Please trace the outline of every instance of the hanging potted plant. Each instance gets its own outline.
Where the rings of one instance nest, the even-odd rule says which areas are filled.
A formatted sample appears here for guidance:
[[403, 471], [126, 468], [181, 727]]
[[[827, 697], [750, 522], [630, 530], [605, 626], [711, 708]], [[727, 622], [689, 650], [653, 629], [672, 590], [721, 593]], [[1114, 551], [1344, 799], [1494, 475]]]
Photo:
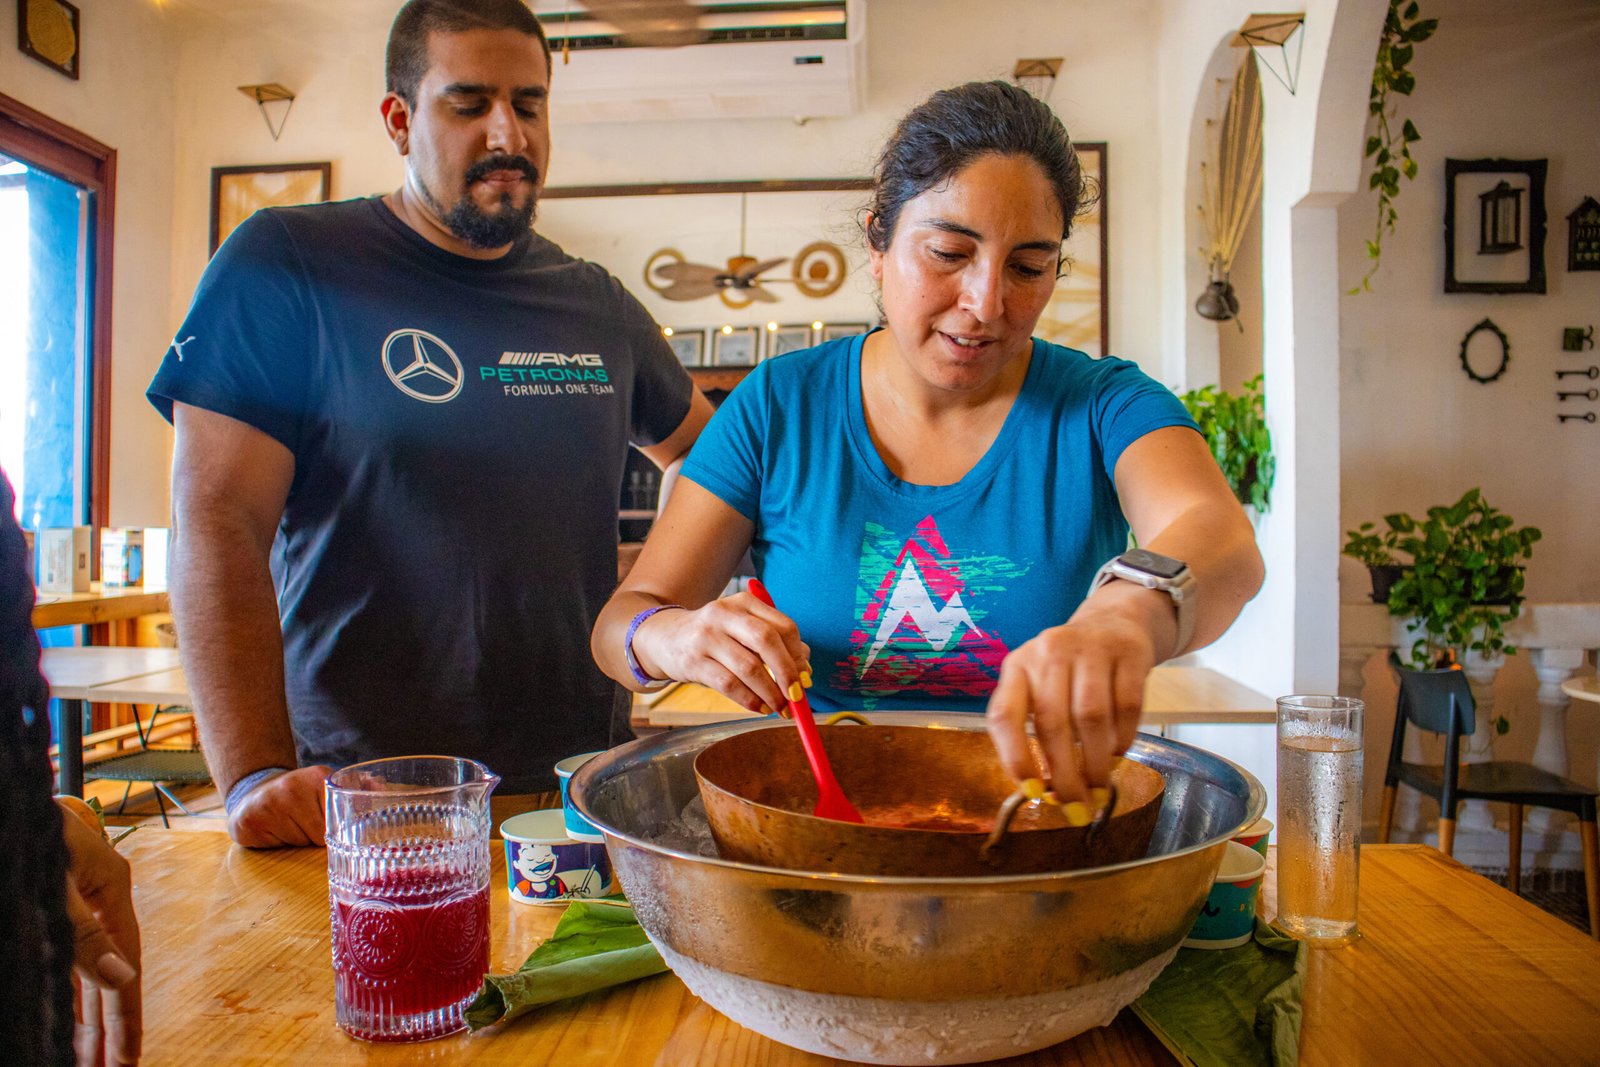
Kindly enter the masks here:
[[1206, 386], [1183, 394], [1180, 399], [1206, 439], [1213, 455], [1239, 502], [1262, 513], [1268, 510], [1275, 473], [1275, 464], [1270, 433], [1266, 424], [1262, 389], [1263, 375], [1258, 375], [1245, 384], [1240, 394], [1234, 395], [1213, 386]]
[[1407, 619], [1407, 630], [1417, 638], [1401, 658], [1414, 669], [1429, 669], [1470, 651], [1486, 656], [1517, 651], [1504, 640], [1504, 623], [1519, 616], [1523, 600], [1524, 566], [1542, 533], [1536, 526], [1516, 527], [1512, 518], [1495, 508], [1474, 487], [1452, 505], [1431, 507], [1420, 521], [1403, 512], [1384, 517], [1387, 529], [1379, 534], [1368, 523], [1351, 532], [1343, 553], [1370, 565], [1374, 562], [1399, 564], [1402, 570], [1389, 589], [1385, 600], [1391, 615]]

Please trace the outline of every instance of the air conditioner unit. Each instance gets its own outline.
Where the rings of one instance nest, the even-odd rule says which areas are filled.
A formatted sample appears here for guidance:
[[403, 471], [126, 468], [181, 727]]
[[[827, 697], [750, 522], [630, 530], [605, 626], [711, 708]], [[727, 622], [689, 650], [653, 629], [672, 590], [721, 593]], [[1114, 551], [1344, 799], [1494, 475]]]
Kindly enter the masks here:
[[552, 48], [552, 115], [567, 122], [652, 121], [677, 119], [842, 116], [859, 112], [865, 96], [865, 0], [746, 0], [742, 4], [697, 0], [692, 4], [704, 42], [674, 48], [630, 46], [615, 26], [598, 18], [582, 0], [532, 0], [531, 6], [544, 26]]

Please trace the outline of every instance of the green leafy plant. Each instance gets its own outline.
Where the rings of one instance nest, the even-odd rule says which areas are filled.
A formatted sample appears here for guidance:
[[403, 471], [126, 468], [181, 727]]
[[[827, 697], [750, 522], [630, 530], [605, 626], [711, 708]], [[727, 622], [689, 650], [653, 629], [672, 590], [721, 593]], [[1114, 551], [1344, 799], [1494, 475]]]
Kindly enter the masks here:
[[1418, 637], [1407, 654], [1411, 666], [1426, 670], [1455, 653], [1471, 650], [1487, 655], [1517, 651], [1504, 640], [1504, 623], [1520, 615], [1524, 582], [1523, 567], [1543, 533], [1535, 526], [1516, 527], [1512, 518], [1485, 502], [1479, 489], [1473, 487], [1452, 505], [1431, 507], [1420, 521], [1403, 512], [1385, 516], [1381, 533], [1369, 522], [1348, 533], [1343, 553], [1371, 566], [1398, 563], [1404, 568], [1387, 595], [1389, 614], [1411, 620], [1407, 628]]
[[[1431, 37], [1438, 27], [1438, 19], [1421, 19], [1417, 0], [1390, 0], [1377, 52], [1369, 96], [1369, 114], [1376, 119], [1374, 132], [1367, 138], [1364, 155], [1373, 160], [1368, 189], [1378, 190], [1377, 220], [1374, 237], [1366, 243], [1370, 266], [1352, 294], [1371, 289], [1370, 282], [1379, 265], [1384, 235], [1393, 232], [1397, 216], [1394, 206], [1401, 177], [1414, 180], [1418, 169], [1408, 147], [1421, 137], [1411, 119], [1401, 120], [1391, 107], [1391, 95], [1410, 96], [1416, 85], [1415, 75], [1407, 68], [1413, 58], [1415, 45]], [[1396, 134], [1392, 121], [1401, 122]]]
[[1204, 435], [1215, 458], [1240, 504], [1254, 506], [1259, 513], [1268, 510], [1275, 473], [1275, 464], [1270, 435], [1266, 424], [1264, 398], [1261, 392], [1264, 376], [1258, 375], [1245, 384], [1240, 394], [1234, 395], [1211, 385], [1185, 393], [1179, 398]]

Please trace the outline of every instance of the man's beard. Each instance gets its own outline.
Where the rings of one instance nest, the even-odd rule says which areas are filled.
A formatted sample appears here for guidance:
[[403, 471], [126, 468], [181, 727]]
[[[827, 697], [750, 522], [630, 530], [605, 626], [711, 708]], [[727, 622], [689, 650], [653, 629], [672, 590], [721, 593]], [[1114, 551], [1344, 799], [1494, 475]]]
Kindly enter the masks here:
[[[474, 248], [493, 249], [508, 245], [530, 229], [536, 213], [537, 199], [533, 194], [521, 207], [515, 206], [510, 192], [501, 194], [498, 212], [488, 213], [475, 202], [467, 191], [447, 209], [420, 180], [418, 186], [426, 200], [450, 232]], [[465, 184], [469, 190], [472, 184], [497, 170], [515, 170], [523, 173], [531, 185], [537, 181], [537, 170], [523, 158], [512, 156], [491, 156], [473, 165], [466, 174]]]

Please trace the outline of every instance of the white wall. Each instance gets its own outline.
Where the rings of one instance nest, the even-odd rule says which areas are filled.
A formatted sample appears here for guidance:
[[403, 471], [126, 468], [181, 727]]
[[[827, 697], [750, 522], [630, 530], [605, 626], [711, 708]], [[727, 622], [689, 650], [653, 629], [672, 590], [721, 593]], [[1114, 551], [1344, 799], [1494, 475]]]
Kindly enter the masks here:
[[15, 0], [0, 9], [6, 40], [0, 50], [0, 91], [118, 150], [112, 309], [110, 522], [119, 525], [166, 525], [169, 475], [167, 449], [153, 433], [149, 420], [161, 421], [143, 399], [143, 392], [170, 338], [169, 269], [173, 207], [172, 197], [174, 16], [146, 4], [114, 0], [80, 1], [82, 52], [80, 80], [74, 81], [22, 54], [13, 44]]
[[[1543, 601], [1600, 601], [1595, 531], [1600, 530], [1600, 424], [1557, 423], [1557, 411], [1600, 410], [1600, 404], [1557, 401], [1555, 369], [1600, 363], [1595, 351], [1577, 355], [1561, 351], [1561, 326], [1600, 325], [1600, 272], [1568, 273], [1566, 217], [1586, 195], [1600, 195], [1600, 87], [1593, 78], [1600, 49], [1600, 7], [1588, 0], [1528, 0], [1509, 6], [1491, 0], [1427, 0], [1426, 12], [1441, 19], [1438, 34], [1415, 51], [1416, 92], [1401, 107], [1423, 135], [1411, 148], [1420, 168], [1417, 180], [1401, 184], [1396, 232], [1387, 237], [1372, 293], [1341, 297], [1341, 530], [1401, 509], [1417, 515], [1478, 485], [1492, 504], [1544, 532], [1526, 574], [1528, 598]], [[1548, 159], [1546, 295], [1443, 293], [1444, 159]], [[1496, 685], [1496, 712], [1510, 719], [1511, 731], [1494, 742], [1497, 758], [1530, 759], [1538, 730], [1537, 683], [1526, 655], [1511, 656]], [[1487, 386], [1466, 378], [1457, 359], [1462, 336], [1487, 316], [1509, 335], [1511, 359], [1505, 377]], [[1354, 286], [1367, 267], [1364, 242], [1372, 236], [1376, 194], [1354, 197], [1338, 211], [1343, 288]], [[1369, 794], [1376, 789], [1393, 715], [1395, 686], [1377, 661], [1367, 667]], [[1600, 721], [1574, 701], [1566, 738], [1576, 779], [1587, 780], [1600, 744]], [[1365, 600], [1370, 587], [1363, 567], [1343, 559], [1339, 588], [1345, 601]]]

